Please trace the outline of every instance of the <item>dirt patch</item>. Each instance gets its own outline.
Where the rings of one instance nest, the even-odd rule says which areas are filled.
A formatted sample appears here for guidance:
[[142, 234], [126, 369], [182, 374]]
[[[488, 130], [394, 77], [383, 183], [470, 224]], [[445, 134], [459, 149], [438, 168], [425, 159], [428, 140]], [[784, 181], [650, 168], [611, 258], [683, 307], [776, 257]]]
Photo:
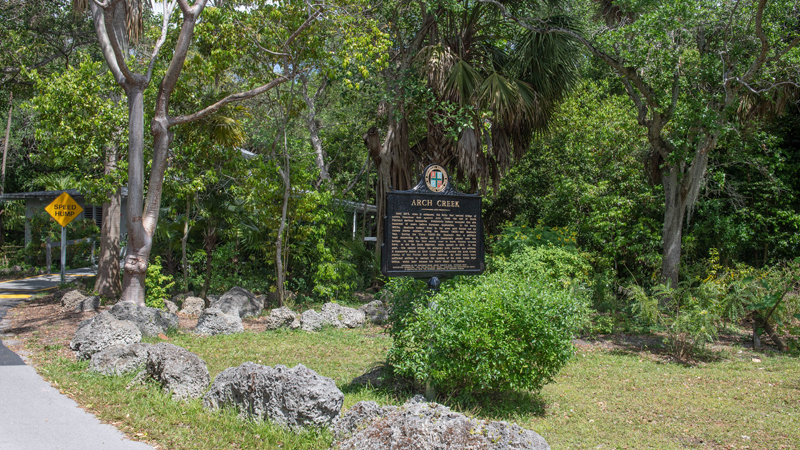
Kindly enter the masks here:
[[[19, 354], [22, 350], [35, 350], [27, 347], [35, 345], [58, 351], [59, 356], [74, 357], [72, 352], [69, 348], [69, 344], [74, 335], [79, 323], [84, 320], [95, 316], [98, 312], [84, 312], [80, 313], [63, 311], [60, 304], [60, 295], [56, 293], [33, 299], [21, 304], [8, 312], [6, 317], [10, 319], [11, 325], [4, 333], [16, 336], [9, 348]], [[101, 307], [101, 311], [107, 308]]]

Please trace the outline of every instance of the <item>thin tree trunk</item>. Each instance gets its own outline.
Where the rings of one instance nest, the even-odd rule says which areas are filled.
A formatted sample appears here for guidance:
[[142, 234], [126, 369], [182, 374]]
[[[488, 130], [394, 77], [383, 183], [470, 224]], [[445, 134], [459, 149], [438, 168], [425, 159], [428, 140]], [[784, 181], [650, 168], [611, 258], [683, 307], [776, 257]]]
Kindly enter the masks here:
[[316, 103], [319, 97], [327, 85], [327, 79], [323, 78], [319, 87], [313, 97], [308, 96], [308, 80], [304, 73], [300, 77], [303, 97], [308, 109], [305, 119], [309, 132], [310, 138], [315, 154], [315, 162], [320, 174], [320, 181], [328, 185], [329, 188], [333, 188], [327, 166], [324, 160], [324, 156], [322, 142], [319, 136], [319, 126], [316, 117]]
[[204, 283], [200, 296], [204, 299], [206, 308], [210, 307], [210, 302], [207, 295], [209, 290], [213, 267], [213, 256], [216, 246], [217, 236], [215, 227], [211, 227], [206, 230], [205, 237], [205, 248], [207, 257], [206, 262], [206, 271]]
[[285, 270], [283, 262], [283, 252], [282, 247], [284, 229], [285, 229], [288, 210], [288, 204], [291, 191], [290, 166], [288, 152], [288, 144], [286, 136], [286, 124], [284, 120], [284, 148], [283, 152], [284, 160], [284, 168], [279, 170], [284, 183], [284, 192], [281, 217], [276, 242], [277, 284], [276, 288], [278, 293], [279, 307], [284, 306], [285, 294]]
[[681, 252], [682, 228], [685, 209], [685, 205], [681, 193], [681, 184], [679, 180], [679, 170], [675, 165], [669, 166], [663, 179], [665, 198], [664, 226], [662, 232], [663, 247], [662, 268], [662, 276], [664, 283], [668, 282], [673, 289], [678, 288]]
[[[2, 171], [0, 174], [0, 196], [4, 193], [6, 166], [7, 157], [10, 139], [11, 117], [13, 109], [13, 92], [11, 92], [9, 98], [9, 107], [7, 119], [7, 125], [5, 133], [2, 162]], [[4, 243], [4, 216], [5, 210], [4, 203], [0, 209], [0, 248]]]
[[110, 197], [109, 201], [103, 204], [103, 215], [101, 231], [100, 256], [99, 255], [97, 278], [95, 288], [99, 295], [108, 298], [117, 298], [121, 292], [119, 256], [120, 226], [120, 217], [121, 189], [117, 188], [116, 192]]
[[190, 197], [187, 197], [186, 202], [186, 212], [185, 216], [184, 225], [183, 235], [181, 240], [182, 258], [182, 264], [183, 280], [184, 292], [188, 292], [188, 270], [187, 247], [188, 238], [190, 229], [189, 224], [190, 209], [191, 205], [190, 201]]

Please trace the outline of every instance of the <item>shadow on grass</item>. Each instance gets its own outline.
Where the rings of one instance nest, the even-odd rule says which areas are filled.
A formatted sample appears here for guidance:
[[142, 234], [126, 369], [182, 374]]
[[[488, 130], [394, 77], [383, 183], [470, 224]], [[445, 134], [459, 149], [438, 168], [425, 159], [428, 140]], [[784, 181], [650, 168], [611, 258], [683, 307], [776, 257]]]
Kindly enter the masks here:
[[661, 362], [668, 363], [673, 363], [688, 367], [695, 366], [700, 363], [707, 363], [720, 361], [725, 359], [726, 355], [725, 351], [711, 348], [707, 346], [702, 348], [693, 348], [685, 342], [680, 352], [673, 347], [665, 336], [650, 334], [645, 335], [623, 334], [614, 334], [595, 337], [590, 340], [578, 340], [574, 342], [577, 347], [592, 346], [603, 348], [613, 355], [638, 357], [647, 356], [654, 357]]
[[[535, 416], [540, 417], [545, 415], [545, 400], [539, 395], [524, 391], [519, 392], [515, 391], [486, 393], [475, 393], [463, 391], [459, 393], [438, 392], [435, 401], [450, 408], [454, 411], [465, 413], [484, 419], [516, 421], [523, 417]], [[398, 404], [402, 404], [416, 395], [422, 394], [425, 390], [425, 386], [410, 380], [393, 375], [390, 367], [385, 362], [375, 363], [371, 369], [340, 389], [346, 394], [357, 394], [368, 391], [381, 394], [394, 399]]]
[[544, 417], [546, 410], [546, 403], [540, 395], [526, 391], [505, 391], [507, 392], [484, 393], [462, 393], [452, 396], [439, 395], [436, 400], [454, 410], [484, 419], [512, 421], [512, 422], [533, 416], [538, 417]]

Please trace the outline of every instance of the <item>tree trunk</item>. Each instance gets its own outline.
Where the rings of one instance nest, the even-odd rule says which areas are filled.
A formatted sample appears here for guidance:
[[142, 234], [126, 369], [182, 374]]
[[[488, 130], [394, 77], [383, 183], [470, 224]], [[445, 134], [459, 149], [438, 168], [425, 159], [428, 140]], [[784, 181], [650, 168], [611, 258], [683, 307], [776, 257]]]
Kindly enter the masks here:
[[121, 292], [119, 257], [120, 225], [120, 215], [121, 191], [119, 187], [114, 194], [110, 197], [110, 201], [103, 204], [103, 215], [100, 241], [100, 254], [98, 264], [97, 278], [95, 288], [99, 295], [108, 298], [117, 298]]
[[217, 236], [215, 227], [211, 227], [206, 230], [205, 237], [205, 248], [207, 257], [206, 258], [206, 271], [204, 283], [200, 296], [204, 299], [205, 305], [206, 308], [210, 307], [210, 302], [207, 295], [210, 287], [210, 281], [212, 276], [213, 254], [216, 247]]
[[[147, 233], [143, 223], [144, 163], [143, 141], [144, 127], [143, 100], [143, 88], [135, 86], [127, 89], [127, 93], [129, 105], [129, 157], [128, 180], [128, 214], [127, 219], [128, 239], [123, 278], [123, 290], [120, 301], [128, 301], [144, 307], [145, 291], [145, 280], [150, 250], [152, 246], [152, 235]], [[151, 186], [150, 188], [160, 190], [160, 186]]]
[[279, 307], [284, 306], [285, 292], [285, 268], [283, 262], [283, 235], [286, 224], [288, 209], [288, 204], [291, 191], [291, 186], [289, 160], [286, 146], [284, 146], [284, 159], [285, 167], [280, 171], [284, 182], [284, 191], [281, 217], [276, 242], [276, 263], [277, 279], [276, 286], [278, 294]]
[[663, 247], [662, 270], [662, 279], [664, 283], [668, 283], [675, 290], [678, 286], [681, 252], [682, 230], [685, 208], [685, 204], [681, 191], [680, 174], [677, 166], [673, 165], [665, 169], [666, 174], [663, 178], [665, 201], [664, 226], [662, 232]]
[[186, 200], [186, 212], [185, 216], [184, 225], [183, 235], [181, 241], [182, 258], [182, 262], [183, 282], [184, 292], [188, 292], [188, 270], [187, 247], [188, 238], [190, 229], [189, 224], [190, 209], [191, 205], [189, 196]]
[[320, 174], [320, 181], [328, 185], [329, 188], [333, 188], [327, 166], [324, 160], [324, 156], [322, 142], [319, 136], [319, 125], [316, 118], [316, 103], [319, 97], [324, 90], [327, 84], [327, 80], [323, 78], [317, 91], [313, 97], [308, 96], [308, 79], [304, 74], [300, 76], [302, 89], [302, 94], [308, 109], [305, 119], [309, 132], [310, 138], [315, 154], [315, 162]]
[[[9, 107], [7, 119], [7, 125], [5, 133], [2, 162], [2, 171], [0, 174], [0, 196], [4, 193], [6, 166], [7, 157], [10, 139], [11, 117], [13, 109], [13, 92], [11, 92], [9, 98]], [[0, 205], [0, 248], [4, 243], [4, 216], [5, 210], [4, 205]]]

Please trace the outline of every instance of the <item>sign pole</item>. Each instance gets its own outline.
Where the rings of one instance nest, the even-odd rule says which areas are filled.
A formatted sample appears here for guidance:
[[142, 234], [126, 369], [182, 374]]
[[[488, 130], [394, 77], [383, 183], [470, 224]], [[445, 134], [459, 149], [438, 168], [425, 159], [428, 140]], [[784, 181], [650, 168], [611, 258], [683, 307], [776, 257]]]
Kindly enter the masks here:
[[60, 224], [62, 228], [61, 233], [61, 284], [65, 284], [66, 248], [67, 243], [66, 238], [66, 226], [82, 212], [83, 208], [65, 191], [49, 204], [45, 209], [56, 222]]
[[62, 225], [61, 234], [61, 284], [65, 284], [65, 272], [66, 250], [66, 227]]

